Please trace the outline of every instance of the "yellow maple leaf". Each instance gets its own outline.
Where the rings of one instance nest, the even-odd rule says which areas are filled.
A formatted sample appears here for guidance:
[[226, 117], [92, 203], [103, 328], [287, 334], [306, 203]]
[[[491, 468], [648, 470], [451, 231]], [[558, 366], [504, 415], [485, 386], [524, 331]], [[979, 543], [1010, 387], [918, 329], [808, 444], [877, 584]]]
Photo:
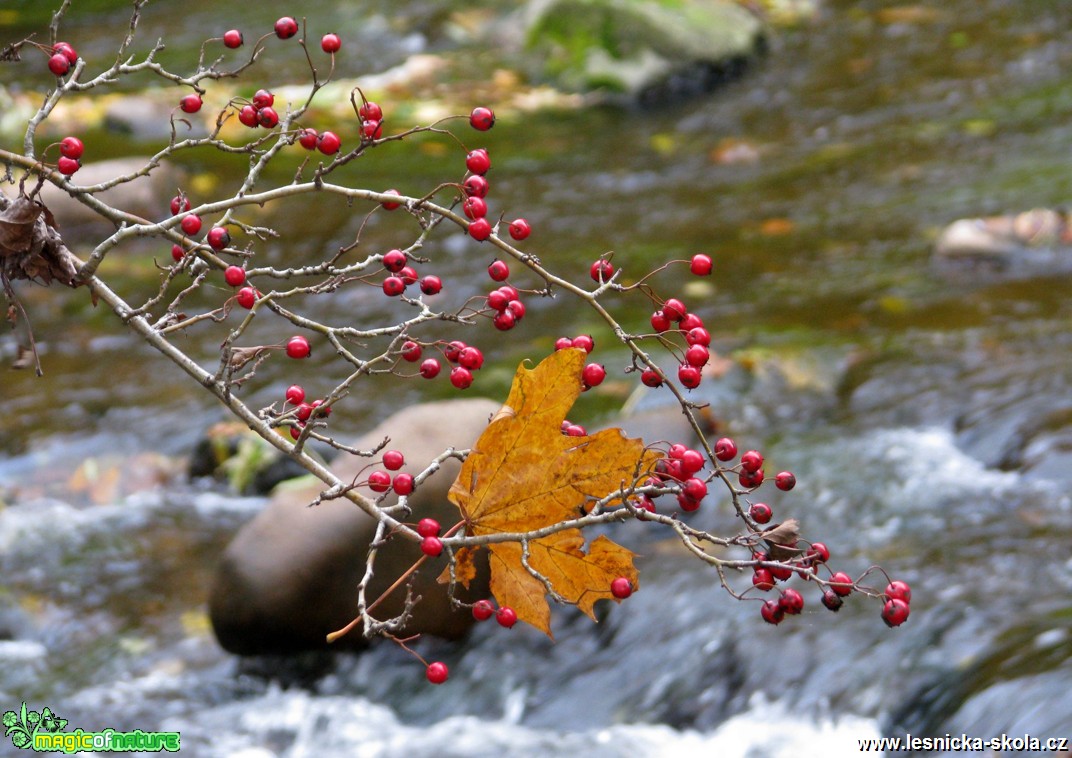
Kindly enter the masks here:
[[[597, 501], [631, 484], [650, 469], [660, 454], [646, 449], [642, 440], [626, 438], [619, 429], [607, 429], [586, 437], [563, 436], [560, 425], [581, 392], [586, 353], [578, 348], [557, 351], [532, 370], [522, 365], [516, 373], [507, 403], [476, 442], [449, 493], [450, 500], [459, 507], [470, 536], [531, 532], [586, 515]], [[519, 618], [551, 635], [548, 594], [578, 607], [593, 619], [596, 600], [613, 598], [609, 585], [621, 575], [638, 585], [633, 553], [602, 535], [585, 548], [585, 539], [580, 529], [566, 529], [528, 542], [500, 542], [490, 543], [491, 591], [499, 603], [514, 608]], [[473, 572], [473, 549], [458, 551], [456, 576], [466, 585]]]

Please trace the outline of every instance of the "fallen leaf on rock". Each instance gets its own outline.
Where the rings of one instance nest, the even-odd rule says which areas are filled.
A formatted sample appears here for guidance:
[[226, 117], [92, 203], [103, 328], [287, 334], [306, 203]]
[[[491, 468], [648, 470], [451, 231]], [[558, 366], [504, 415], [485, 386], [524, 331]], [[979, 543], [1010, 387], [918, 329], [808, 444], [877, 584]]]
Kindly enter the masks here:
[[[556, 351], [533, 369], [519, 366], [504, 411], [497, 415], [473, 447], [450, 491], [450, 499], [460, 510], [470, 536], [530, 532], [585, 515], [597, 501], [642, 477], [661, 455], [645, 448], [642, 439], [627, 439], [619, 429], [607, 429], [586, 437], [567, 437], [559, 429], [582, 389], [581, 375], [587, 356], [582, 349]], [[621, 575], [638, 585], [632, 552], [601, 535], [585, 548], [585, 537], [579, 529], [567, 529], [526, 543], [502, 542], [490, 543], [491, 591], [499, 604], [512, 607], [520, 618], [551, 636], [548, 595], [577, 606], [594, 620], [594, 602], [612, 598], [610, 583]], [[463, 549], [457, 553], [456, 577], [466, 586], [473, 573], [473, 549]]]

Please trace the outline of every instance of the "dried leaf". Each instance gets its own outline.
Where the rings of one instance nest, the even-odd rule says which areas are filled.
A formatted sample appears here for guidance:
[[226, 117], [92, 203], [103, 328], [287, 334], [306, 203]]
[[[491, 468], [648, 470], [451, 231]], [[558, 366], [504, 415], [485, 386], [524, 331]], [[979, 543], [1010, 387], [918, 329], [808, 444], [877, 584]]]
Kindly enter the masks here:
[[22, 194], [12, 201], [0, 195], [0, 267], [10, 280], [27, 279], [49, 285], [54, 279], [71, 287], [77, 286], [76, 281], [77, 272], [80, 262], [67, 248], [57, 230], [52, 215], [44, 205]]
[[[585, 352], [576, 348], [554, 353], [533, 369], [519, 367], [506, 405], [509, 411], [498, 414], [474, 446], [450, 492], [450, 499], [459, 507], [471, 536], [530, 532], [587, 514], [595, 502], [631, 483], [650, 469], [659, 454], [645, 449], [643, 440], [625, 438], [620, 429], [608, 429], [586, 437], [566, 437], [559, 427], [581, 391]], [[610, 584], [618, 575], [638, 584], [632, 553], [602, 535], [587, 547], [581, 530], [567, 529], [527, 543], [527, 549], [517, 542], [490, 543], [491, 591], [500, 604], [512, 607], [520, 618], [550, 635], [548, 594], [575, 605], [594, 619], [594, 603], [600, 599], [611, 599]], [[471, 550], [459, 555], [459, 581], [469, 575], [472, 562]]]

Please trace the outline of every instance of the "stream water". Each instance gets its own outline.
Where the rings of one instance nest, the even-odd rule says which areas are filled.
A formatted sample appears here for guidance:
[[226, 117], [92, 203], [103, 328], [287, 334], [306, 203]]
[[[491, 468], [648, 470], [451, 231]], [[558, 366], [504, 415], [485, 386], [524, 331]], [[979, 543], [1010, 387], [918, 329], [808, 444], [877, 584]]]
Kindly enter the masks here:
[[[48, 706], [75, 727], [181, 731], [184, 753], [208, 756], [739, 755], [856, 754], [859, 739], [883, 736], [1072, 737], [1072, 277], [946, 277], [929, 260], [936, 231], [955, 218], [1065, 204], [1072, 189], [1067, 157], [1072, 125], [1072, 7], [1061, 1], [955, 0], [904, 5], [830, 0], [814, 23], [773, 35], [770, 54], [739, 80], [702, 99], [638, 109], [592, 109], [505, 119], [488, 138], [495, 158], [495, 207], [529, 218], [540, 253], [580, 272], [606, 249], [628, 270], [705, 250], [717, 259], [714, 287], [684, 295], [716, 333], [717, 348], [744, 366], [704, 391], [715, 415], [738, 440], [798, 474], [794, 492], [766, 496], [830, 545], [840, 568], [855, 575], [876, 562], [913, 585], [912, 617], [895, 631], [881, 624], [878, 603], [855, 602], [833, 616], [809, 594], [804, 614], [775, 628], [761, 622], [756, 604], [735, 602], [693, 561], [635, 531], [620, 536], [644, 544], [643, 589], [596, 625], [568, 612], [555, 613], [556, 643], [530, 629], [481, 626], [464, 643], [421, 641], [421, 652], [451, 665], [450, 682], [431, 688], [409, 656], [386, 644], [360, 656], [240, 661], [219, 650], [207, 626], [203, 602], [215, 554], [263, 502], [181, 477], [177, 461], [219, 416], [210, 399], [74, 292], [25, 291], [47, 377], [5, 372], [0, 443], [0, 710]], [[548, 350], [550, 334], [592, 331], [610, 341], [595, 322], [565, 322], [553, 304], [534, 303], [518, 337], [486, 346], [488, 380], [473, 390], [501, 397], [518, 359]], [[361, 218], [318, 197], [296, 208], [272, 257], [351, 241]], [[361, 181], [418, 193], [441, 179], [445, 162], [399, 150], [361, 165]], [[379, 412], [419, 400], [421, 387], [388, 393], [385, 383], [350, 399], [332, 418], [342, 434], [368, 429]], [[464, 298], [467, 246], [450, 240], [437, 251]], [[578, 412], [598, 426], [623, 399], [610, 390]], [[733, 530], [724, 504], [710, 502], [694, 517], [699, 525]], [[268, 362], [258, 393], [275, 398], [290, 378]], [[415, 50], [446, 43], [380, 24]], [[396, 229], [372, 226], [366, 238], [388, 245]], [[190, 2], [192, 24], [215, 4]], [[212, 333], [198, 349], [210, 357], [220, 337]], [[360, 301], [324, 305], [353, 312]], [[607, 350], [608, 369], [624, 361]]]

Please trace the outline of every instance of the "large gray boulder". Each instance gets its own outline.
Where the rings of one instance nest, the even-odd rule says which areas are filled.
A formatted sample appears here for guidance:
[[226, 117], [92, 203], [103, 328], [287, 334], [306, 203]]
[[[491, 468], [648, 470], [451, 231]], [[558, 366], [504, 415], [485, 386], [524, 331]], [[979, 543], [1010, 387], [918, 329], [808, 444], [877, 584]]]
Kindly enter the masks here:
[[[221, 557], [210, 593], [209, 614], [217, 639], [226, 650], [242, 655], [290, 653], [329, 648], [325, 635], [346, 625], [356, 614], [357, 586], [364, 572], [367, 549], [374, 532], [374, 520], [347, 500], [334, 500], [308, 507], [324, 486], [318, 481], [281, 487], [266, 508], [240, 530]], [[354, 444], [360, 449], [371, 449], [388, 437], [392, 448], [404, 452], [407, 471], [415, 475], [446, 448], [469, 448], [501, 405], [481, 398], [419, 404], [398, 412]], [[415, 575], [414, 592], [422, 597], [404, 634], [429, 634], [446, 638], [464, 636], [473, 622], [470, 611], [453, 609], [445, 586], [436, 581], [446, 562], [443, 557], [427, 562]], [[446, 530], [459, 520], [459, 511], [446, 498], [461, 465], [449, 460], [410, 496], [413, 523], [424, 517], [437, 518]], [[368, 597], [370, 603], [422, 556], [417, 543], [393, 538], [380, 550]], [[344, 481], [367, 478], [369, 459], [345, 454], [331, 469]], [[392, 618], [402, 611], [405, 589], [396, 592], [373, 614], [378, 618]], [[488, 596], [488, 577], [483, 574], [461, 598], [473, 600]], [[361, 648], [368, 644], [357, 630], [333, 644], [338, 647]], [[362, 487], [363, 494], [377, 497]]]

